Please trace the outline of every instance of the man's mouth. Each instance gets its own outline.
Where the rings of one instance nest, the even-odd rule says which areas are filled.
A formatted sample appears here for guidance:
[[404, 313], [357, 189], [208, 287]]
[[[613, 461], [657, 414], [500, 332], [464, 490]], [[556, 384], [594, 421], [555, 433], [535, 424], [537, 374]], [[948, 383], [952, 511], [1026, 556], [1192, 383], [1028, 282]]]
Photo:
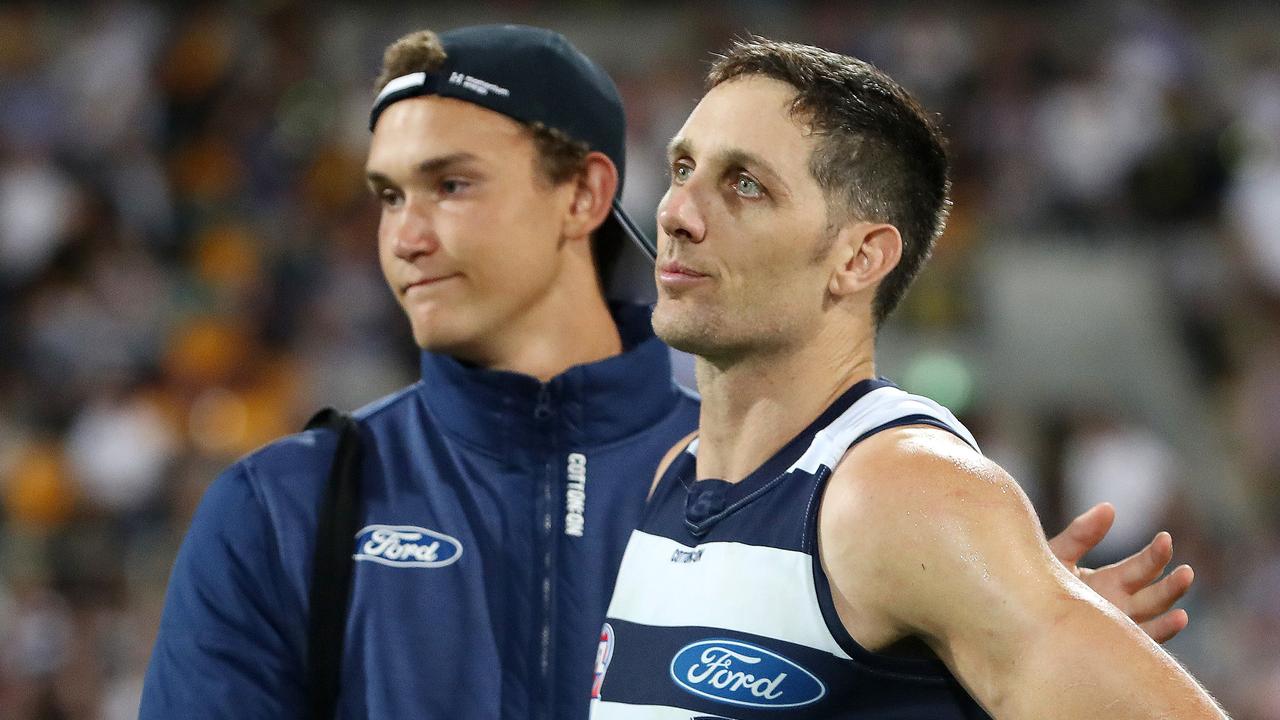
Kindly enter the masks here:
[[660, 267], [660, 273], [663, 275], [680, 275], [693, 278], [702, 277], [706, 277], [707, 275], [681, 263], [674, 261], [669, 261], [664, 263]]
[[422, 288], [432, 286], [461, 275], [460, 273], [451, 273], [423, 278], [406, 284], [402, 288], [402, 293], [406, 293], [415, 288]]
[[675, 261], [668, 261], [661, 264], [658, 269], [657, 280], [660, 286], [670, 289], [677, 289], [690, 287], [701, 283], [709, 279], [708, 275], [682, 263]]

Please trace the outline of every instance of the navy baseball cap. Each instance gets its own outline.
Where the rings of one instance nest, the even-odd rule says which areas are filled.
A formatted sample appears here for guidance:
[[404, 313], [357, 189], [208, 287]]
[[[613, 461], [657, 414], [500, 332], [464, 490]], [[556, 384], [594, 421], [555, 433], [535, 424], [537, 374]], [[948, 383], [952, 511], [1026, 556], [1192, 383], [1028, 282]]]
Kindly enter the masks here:
[[464, 27], [438, 34], [447, 58], [436, 71], [411, 73], [389, 80], [374, 101], [368, 126], [372, 132], [381, 113], [391, 104], [406, 98], [433, 95], [464, 100], [528, 124], [539, 123], [606, 155], [617, 168], [619, 180], [610, 215], [596, 232], [607, 243], [617, 243], [615, 255], [628, 240], [653, 260], [657, 246], [641, 232], [623, 210], [620, 201], [625, 170], [625, 116], [619, 92], [609, 75], [561, 35], [546, 29], [511, 24]]

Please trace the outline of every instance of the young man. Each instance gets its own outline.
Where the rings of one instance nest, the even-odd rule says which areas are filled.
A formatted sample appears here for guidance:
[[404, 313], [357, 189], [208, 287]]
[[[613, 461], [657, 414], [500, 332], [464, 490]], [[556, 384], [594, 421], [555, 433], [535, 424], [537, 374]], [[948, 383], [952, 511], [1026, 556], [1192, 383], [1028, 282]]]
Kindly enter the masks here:
[[695, 354], [702, 401], [698, 438], [677, 443], [663, 463], [642, 522], [628, 544], [600, 642], [592, 718], [787, 717], [822, 718], [1011, 718], [1222, 718], [1213, 701], [1173, 659], [1055, 560], [1029, 504], [1014, 481], [979, 453], [972, 437], [949, 412], [927, 399], [906, 394], [874, 374], [875, 331], [903, 295], [941, 231], [948, 203], [947, 159], [933, 121], [901, 87], [866, 63], [811, 47], [754, 39], [736, 44], [710, 71], [707, 92], [670, 146], [671, 185], [661, 204], [655, 331], [672, 346]]
[[[344, 646], [338, 715], [350, 718], [574, 718], [586, 715], [597, 631], [627, 536], [635, 528], [661, 454], [696, 425], [696, 403], [671, 383], [667, 348], [651, 334], [648, 308], [606, 304], [599, 276], [619, 246], [619, 213], [614, 204], [623, 177], [623, 112], [617, 92], [603, 72], [555, 33], [515, 25], [407, 35], [387, 50], [373, 113], [367, 179], [383, 205], [377, 245], [384, 273], [423, 350], [421, 382], [357, 411], [366, 447], [362, 470], [363, 531], [353, 541], [355, 568]], [[280, 440], [236, 463], [211, 485], [176, 562], [143, 697], [143, 718], [295, 718], [305, 713], [308, 595], [318, 507], [335, 448], [333, 433], [311, 431]], [[1115, 602], [1161, 613], [1186, 589], [1186, 571], [1139, 593], [1117, 581], [1134, 571], [1146, 587], [1169, 559], [1164, 539], [1123, 565], [1093, 576], [1115, 585]], [[1077, 521], [1063, 537], [1077, 543], [1061, 555], [1071, 563], [1106, 530], [1106, 508]], [[1186, 621], [1177, 610], [1158, 619], [1152, 632], [1171, 635]]]
[[[621, 243], [614, 201], [622, 182], [624, 122], [620, 99], [609, 77], [557, 34], [531, 27], [491, 26], [409, 35], [388, 48], [371, 121], [373, 135], [367, 162], [369, 184], [383, 206], [377, 245], [383, 272], [422, 350], [422, 381], [356, 412], [365, 443], [362, 473], [363, 532], [351, 542], [356, 555], [337, 714], [349, 718], [563, 718], [584, 715], [595, 645], [588, 635], [600, 626], [609, 585], [661, 454], [696, 423], [696, 402], [672, 383], [668, 349], [651, 334], [648, 308], [606, 304], [598, 275]], [[297, 717], [303, 713], [309, 580], [320, 498], [334, 455], [334, 434], [313, 430], [274, 443], [238, 462], [212, 483], [177, 559], [142, 699], [144, 718]]]

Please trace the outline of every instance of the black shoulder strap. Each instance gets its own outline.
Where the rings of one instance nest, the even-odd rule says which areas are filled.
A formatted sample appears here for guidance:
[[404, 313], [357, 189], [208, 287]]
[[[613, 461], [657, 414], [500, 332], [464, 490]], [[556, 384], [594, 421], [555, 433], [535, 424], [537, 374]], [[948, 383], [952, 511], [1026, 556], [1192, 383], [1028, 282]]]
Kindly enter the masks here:
[[319, 517], [310, 590], [310, 610], [307, 653], [307, 689], [312, 719], [317, 720], [334, 720], [336, 711], [347, 613], [353, 570], [353, 540], [358, 530], [361, 441], [359, 427], [353, 418], [329, 407], [317, 413], [308, 423], [305, 429], [328, 428], [338, 433], [338, 443], [324, 495]]

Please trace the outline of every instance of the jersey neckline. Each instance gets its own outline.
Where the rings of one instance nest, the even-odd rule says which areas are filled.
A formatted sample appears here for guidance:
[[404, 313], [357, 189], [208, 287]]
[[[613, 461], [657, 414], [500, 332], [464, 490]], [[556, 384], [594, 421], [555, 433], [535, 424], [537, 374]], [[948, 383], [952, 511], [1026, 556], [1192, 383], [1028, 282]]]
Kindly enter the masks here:
[[874, 390], [897, 385], [884, 378], [871, 378], [857, 382], [842, 394], [803, 430], [786, 443], [782, 448], [739, 482], [733, 483], [717, 478], [696, 479], [697, 440], [678, 456], [670, 470], [686, 489], [685, 525], [694, 536], [702, 537], [719, 521], [775, 487], [806, 451], [817, 434], [833, 423], [858, 401]]

